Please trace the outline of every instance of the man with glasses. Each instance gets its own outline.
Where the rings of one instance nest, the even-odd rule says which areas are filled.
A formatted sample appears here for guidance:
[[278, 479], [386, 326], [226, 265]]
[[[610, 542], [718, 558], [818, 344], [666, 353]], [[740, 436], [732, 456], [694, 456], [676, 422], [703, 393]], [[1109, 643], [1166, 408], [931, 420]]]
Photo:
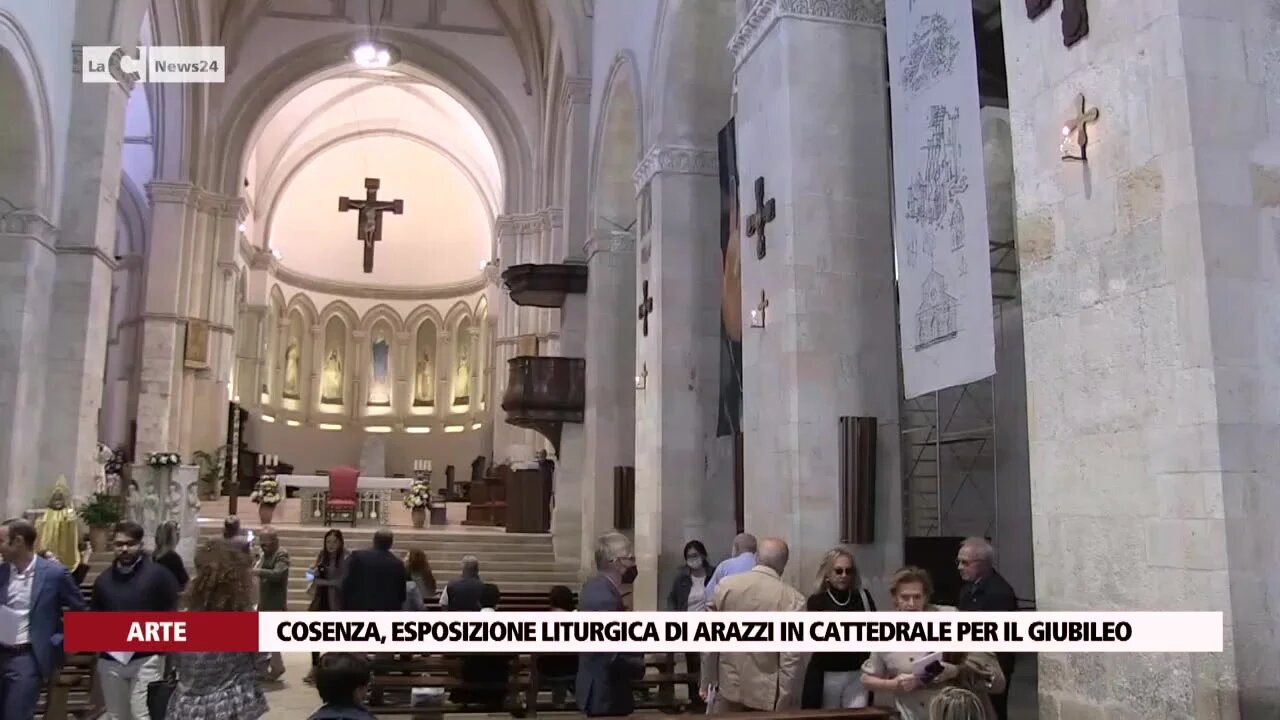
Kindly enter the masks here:
[[[575, 696], [579, 710], [589, 717], [630, 715], [634, 711], [633, 682], [643, 677], [645, 671], [644, 654], [624, 653], [581, 653], [579, 657]], [[631, 585], [637, 576], [636, 562], [631, 542], [626, 536], [616, 532], [610, 532], [598, 537], [595, 549], [595, 562], [598, 574], [584, 583], [580, 592], [579, 611], [621, 612], [626, 610], [623, 599], [624, 587]]]
[[[134, 521], [122, 521], [115, 526], [113, 540], [115, 556], [111, 567], [103, 571], [95, 581], [90, 606], [90, 610], [114, 612], [167, 612], [177, 609], [179, 590], [177, 581], [167, 569], [153, 562], [143, 550], [143, 528]], [[150, 683], [161, 679], [164, 667], [163, 656], [152, 653], [107, 652], [100, 655], [97, 668], [107, 712], [115, 720], [150, 720], [147, 704], [147, 689]]]

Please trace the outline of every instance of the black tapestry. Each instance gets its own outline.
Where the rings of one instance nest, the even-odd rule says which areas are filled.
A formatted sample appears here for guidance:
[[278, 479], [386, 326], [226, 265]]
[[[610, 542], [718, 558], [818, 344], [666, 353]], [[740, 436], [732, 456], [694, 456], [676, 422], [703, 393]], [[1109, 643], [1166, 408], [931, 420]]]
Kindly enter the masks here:
[[742, 382], [742, 321], [739, 200], [738, 193], [739, 181], [736, 160], [736, 137], [734, 120], [731, 119], [718, 135], [719, 174], [721, 191], [721, 222], [720, 243], [722, 252], [720, 386], [717, 436], [737, 435], [741, 430]]

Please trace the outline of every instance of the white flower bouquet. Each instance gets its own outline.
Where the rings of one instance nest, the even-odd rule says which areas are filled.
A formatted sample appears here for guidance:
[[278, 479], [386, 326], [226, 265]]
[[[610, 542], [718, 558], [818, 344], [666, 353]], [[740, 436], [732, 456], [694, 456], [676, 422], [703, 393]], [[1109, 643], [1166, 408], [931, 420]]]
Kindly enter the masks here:
[[250, 501], [256, 504], [263, 505], [274, 506], [281, 502], [283, 498], [278, 481], [273, 477], [265, 477], [259, 481], [250, 495]]
[[406, 507], [410, 509], [420, 509], [429, 507], [430, 497], [430, 487], [429, 482], [425, 480], [415, 479], [412, 484], [409, 491], [403, 498], [403, 502]]
[[179, 453], [167, 452], [161, 452], [159, 453], [151, 453], [146, 456], [145, 461], [147, 465], [154, 467], [171, 467], [181, 465], [181, 459]]

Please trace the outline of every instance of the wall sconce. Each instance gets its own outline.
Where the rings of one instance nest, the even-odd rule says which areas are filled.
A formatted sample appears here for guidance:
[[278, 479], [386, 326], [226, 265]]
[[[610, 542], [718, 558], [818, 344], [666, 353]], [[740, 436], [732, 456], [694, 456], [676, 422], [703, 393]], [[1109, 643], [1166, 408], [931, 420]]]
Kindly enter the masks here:
[[322, 423], [318, 425], [319, 430], [334, 431], [338, 431], [342, 430], [343, 426], [341, 424], [327, 423]]
[[300, 421], [289, 419], [291, 420], [286, 420], [286, 425], [290, 427], [297, 427], [301, 426]]
[[642, 366], [641, 372], [635, 376], [635, 390], [644, 390], [647, 385], [647, 380], [648, 374], [647, 367], [647, 363], [643, 363]]
[[425, 426], [411, 426], [405, 428], [405, 432], [409, 434], [429, 434], [432, 428]]
[[261, 421], [269, 423], [274, 423], [277, 419], [273, 416], [265, 414], [261, 415]]
[[444, 429], [444, 433], [459, 433], [464, 431], [465, 427], [462, 425], [447, 425]]
[[1080, 93], [1074, 101], [1072, 111], [1074, 115], [1067, 120], [1062, 129], [1063, 140], [1060, 146], [1061, 156], [1064, 161], [1087, 162], [1087, 156], [1088, 138], [1087, 125], [1098, 120], [1099, 112], [1097, 108], [1087, 109], [1084, 95]]
[[764, 328], [766, 323], [766, 313], [769, 302], [767, 298], [764, 290], [761, 290], [760, 300], [756, 308], [751, 311], [750, 316], [750, 326], [754, 328]]
[[476, 422], [472, 424], [471, 429], [474, 430], [480, 430], [482, 427], [482, 423], [478, 422]]

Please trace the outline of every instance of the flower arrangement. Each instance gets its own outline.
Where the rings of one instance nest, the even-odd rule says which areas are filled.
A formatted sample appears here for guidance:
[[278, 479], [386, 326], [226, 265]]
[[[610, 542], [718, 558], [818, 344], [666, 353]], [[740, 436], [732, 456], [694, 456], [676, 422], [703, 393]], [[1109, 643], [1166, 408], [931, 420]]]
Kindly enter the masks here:
[[408, 492], [403, 498], [403, 502], [406, 507], [410, 509], [423, 509], [429, 507], [430, 497], [430, 488], [429, 481], [424, 478], [415, 478]]
[[261, 478], [250, 495], [250, 501], [260, 505], [274, 506], [279, 503], [284, 499], [280, 489], [279, 483], [274, 476], [269, 476]]
[[177, 466], [182, 462], [179, 453], [165, 452], [151, 453], [147, 455], [145, 461], [147, 465], [154, 467], [168, 467]]

